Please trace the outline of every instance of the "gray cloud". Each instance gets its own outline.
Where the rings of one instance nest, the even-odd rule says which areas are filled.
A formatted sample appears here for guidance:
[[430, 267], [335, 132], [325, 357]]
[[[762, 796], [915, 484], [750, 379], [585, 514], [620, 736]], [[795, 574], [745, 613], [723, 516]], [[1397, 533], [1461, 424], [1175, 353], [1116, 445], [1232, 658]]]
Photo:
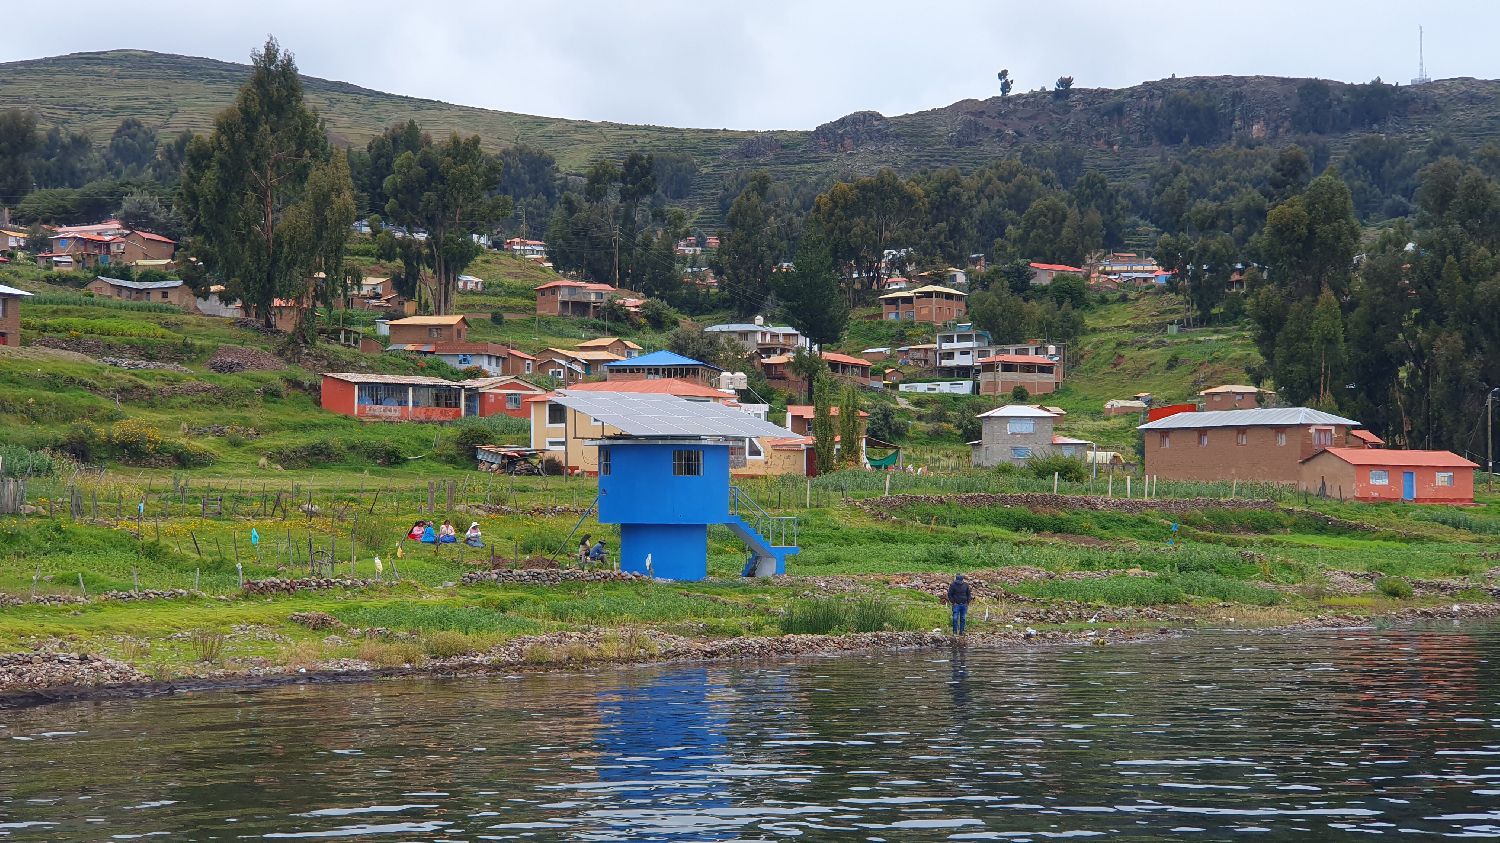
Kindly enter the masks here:
[[900, 114], [997, 94], [996, 71], [1007, 66], [1022, 90], [1050, 84], [1060, 75], [1073, 75], [1079, 87], [1118, 87], [1175, 75], [1259, 74], [1405, 82], [1416, 73], [1416, 26], [1426, 24], [1429, 76], [1500, 76], [1500, 56], [1488, 42], [1500, 23], [1500, 3], [1437, 0], [1416, 6], [1386, 2], [1264, 0], [1254, 4], [1172, 0], [1009, 2], [970, 0], [715, 3], [651, 0], [630, 3], [581, 0], [557, 3], [368, 0], [355, 4], [263, 0], [259, 4], [139, 0], [98, 27], [59, 26], [55, 11], [31, 4], [7, 12], [12, 36], [0, 41], [0, 61], [127, 47], [242, 61], [269, 31], [295, 54], [304, 73], [397, 93], [532, 114], [665, 125], [746, 128], [808, 128], [860, 108]]

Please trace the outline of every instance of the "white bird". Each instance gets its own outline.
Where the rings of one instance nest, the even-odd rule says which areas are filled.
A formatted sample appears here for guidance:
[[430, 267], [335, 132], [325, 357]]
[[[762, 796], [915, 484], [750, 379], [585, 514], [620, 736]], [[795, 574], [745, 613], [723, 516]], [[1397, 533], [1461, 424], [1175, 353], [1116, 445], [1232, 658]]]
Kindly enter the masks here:
[[645, 562], [646, 571], [648, 578], [654, 578], [653, 563], [652, 554], [648, 553]]
[[383, 565], [382, 561], [378, 555], [376, 555], [373, 560], [373, 564], [378, 578], [383, 576]]
[[1024, 636], [1027, 638], [1031, 638], [1036, 637], [1037, 633], [1035, 629], [1030, 627], [1027, 627], [1024, 632]]

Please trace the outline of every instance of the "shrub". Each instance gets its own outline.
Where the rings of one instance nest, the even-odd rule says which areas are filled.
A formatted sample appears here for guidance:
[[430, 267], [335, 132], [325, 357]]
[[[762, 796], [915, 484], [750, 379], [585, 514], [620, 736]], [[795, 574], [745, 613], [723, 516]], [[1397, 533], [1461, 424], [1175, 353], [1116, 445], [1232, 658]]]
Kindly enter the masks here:
[[1074, 482], [1082, 482], [1088, 479], [1088, 468], [1083, 460], [1058, 453], [1052, 453], [1031, 458], [1027, 463], [1027, 468], [1033, 476], [1039, 479], [1051, 479], [1055, 472], [1063, 481]]
[[874, 596], [863, 596], [854, 601], [849, 613], [849, 627], [855, 632], [868, 632], [905, 629], [910, 627], [904, 614], [893, 602]]
[[1011, 392], [1011, 398], [1014, 403], [1027, 403], [1030, 398], [1030, 394], [1025, 386], [1017, 384]]
[[493, 311], [490, 315], [490, 321], [496, 326], [502, 326], [504, 322], [505, 318], [503, 313], [499, 311]]
[[220, 660], [225, 642], [225, 635], [221, 632], [205, 629], [198, 629], [191, 632], [189, 638], [198, 662], [215, 663]]
[[53, 460], [48, 454], [14, 445], [0, 445], [0, 475], [12, 477], [50, 476], [54, 471]]
[[344, 447], [336, 441], [321, 440], [274, 450], [266, 454], [269, 459], [285, 468], [302, 468], [338, 462], [345, 457]]
[[446, 630], [433, 633], [423, 639], [423, 647], [427, 655], [436, 658], [447, 658], [470, 654], [482, 650], [482, 646], [471, 636], [461, 632]]
[[385, 440], [369, 440], [351, 443], [349, 447], [352, 452], [370, 461], [383, 466], [398, 465], [404, 463], [406, 459], [398, 445], [393, 442]]
[[833, 598], [813, 598], [793, 601], [781, 621], [781, 629], [788, 634], [828, 634], [845, 624], [849, 614], [848, 606], [844, 601]]
[[391, 642], [367, 641], [362, 643], [357, 652], [357, 658], [370, 663], [377, 668], [396, 668], [420, 665], [425, 661], [425, 655], [421, 647], [411, 642]]
[[1413, 586], [1403, 578], [1386, 576], [1379, 579], [1376, 583], [1376, 589], [1385, 596], [1401, 600], [1410, 599], [1414, 593]]

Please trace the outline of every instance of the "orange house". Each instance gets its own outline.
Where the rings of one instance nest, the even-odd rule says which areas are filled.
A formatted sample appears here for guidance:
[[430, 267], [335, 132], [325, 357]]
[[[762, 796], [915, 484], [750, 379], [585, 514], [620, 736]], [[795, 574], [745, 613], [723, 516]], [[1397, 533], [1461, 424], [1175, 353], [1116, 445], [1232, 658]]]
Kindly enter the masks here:
[[478, 415], [482, 417], [501, 415], [524, 419], [530, 418], [530, 411], [525, 405], [525, 399], [532, 396], [545, 394], [546, 390], [513, 376], [496, 377], [475, 379], [465, 382], [466, 386], [473, 387], [479, 393]]
[[1474, 470], [1477, 464], [1447, 451], [1406, 450], [1360, 447], [1339, 447], [1325, 449], [1302, 461], [1302, 489], [1322, 495], [1365, 501], [1399, 501], [1440, 504], [1472, 504], [1474, 496]]
[[478, 415], [478, 392], [465, 384], [430, 377], [351, 373], [325, 373], [322, 380], [321, 406], [326, 410], [361, 419], [391, 421], [449, 421], [468, 415]]

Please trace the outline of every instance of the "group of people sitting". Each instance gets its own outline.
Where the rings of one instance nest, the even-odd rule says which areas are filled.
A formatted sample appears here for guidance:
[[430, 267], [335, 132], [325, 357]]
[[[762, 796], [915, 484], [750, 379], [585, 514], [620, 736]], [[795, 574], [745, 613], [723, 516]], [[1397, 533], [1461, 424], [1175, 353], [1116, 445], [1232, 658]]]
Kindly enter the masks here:
[[[444, 520], [440, 526], [435, 529], [432, 521], [417, 520], [406, 535], [409, 540], [432, 544], [455, 544], [458, 540], [455, 528], [450, 521]], [[477, 522], [472, 522], [463, 539], [465, 544], [471, 547], [483, 547], [482, 533]]]
[[592, 566], [603, 566], [608, 564], [605, 543], [602, 539], [594, 543], [590, 534], [585, 534], [581, 539], [578, 551], [579, 566], [585, 568]]

